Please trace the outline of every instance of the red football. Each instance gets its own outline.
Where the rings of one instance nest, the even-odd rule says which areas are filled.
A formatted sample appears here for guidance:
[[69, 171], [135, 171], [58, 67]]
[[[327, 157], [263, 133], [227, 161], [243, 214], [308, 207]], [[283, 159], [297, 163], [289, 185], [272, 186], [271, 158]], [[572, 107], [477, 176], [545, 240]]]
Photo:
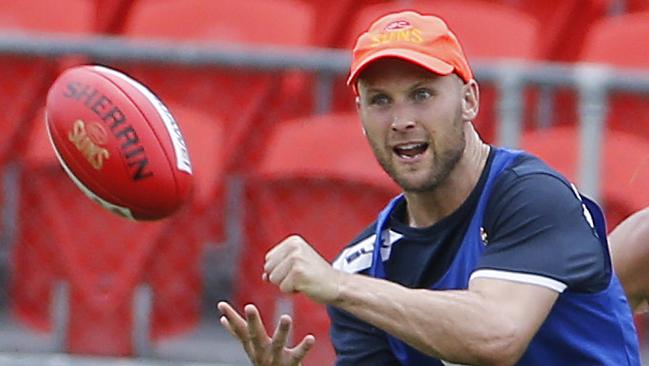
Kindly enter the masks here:
[[154, 94], [141, 84], [124, 74], [102, 66], [78, 66], [67, 70], [55, 80], [48, 93], [46, 107], [46, 124], [51, 143], [62, 166], [74, 183], [90, 198], [110, 211], [134, 220], [154, 220], [170, 216], [189, 198], [192, 184], [192, 171], [187, 147], [177, 123], [164, 105]]

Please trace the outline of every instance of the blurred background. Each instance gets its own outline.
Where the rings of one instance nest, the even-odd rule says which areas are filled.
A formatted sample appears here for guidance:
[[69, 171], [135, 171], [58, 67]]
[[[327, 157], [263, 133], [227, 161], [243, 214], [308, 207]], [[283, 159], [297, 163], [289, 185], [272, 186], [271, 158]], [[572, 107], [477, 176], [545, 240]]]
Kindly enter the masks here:
[[[289, 234], [301, 233], [329, 260], [366, 225], [398, 190], [374, 161], [354, 112], [353, 96], [344, 83], [354, 39], [377, 17], [391, 11], [408, 8], [443, 16], [459, 37], [481, 85], [481, 110], [476, 126], [486, 141], [529, 150], [559, 169], [605, 208], [610, 229], [634, 211], [649, 205], [649, 0], [449, 0], [445, 1], [327, 0], [0, 0], [0, 365], [247, 365], [242, 349], [220, 328], [215, 303], [226, 298], [239, 307], [251, 301], [259, 305], [268, 324], [285, 312], [295, 316], [294, 339], [313, 332], [319, 340], [304, 365], [330, 365], [333, 359], [324, 308], [300, 296], [283, 296], [261, 280], [263, 256], [270, 247]], [[70, 66], [89, 63], [105, 65], [123, 71], [148, 86], [170, 107], [186, 138], [194, 165], [196, 192], [191, 203], [175, 216], [158, 222], [131, 222], [107, 212], [86, 198], [64, 174], [47, 140], [43, 119], [46, 92], [57, 75]], [[645, 316], [637, 315], [636, 323], [644, 354], [649, 355]]]

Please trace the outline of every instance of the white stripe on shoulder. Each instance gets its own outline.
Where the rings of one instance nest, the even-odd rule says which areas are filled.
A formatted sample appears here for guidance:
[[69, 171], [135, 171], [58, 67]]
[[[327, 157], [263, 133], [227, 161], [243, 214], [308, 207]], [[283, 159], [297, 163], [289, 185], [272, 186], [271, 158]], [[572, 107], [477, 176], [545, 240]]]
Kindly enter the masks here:
[[[333, 263], [333, 268], [349, 273], [356, 273], [371, 267], [373, 249], [376, 236], [374, 234], [343, 250], [343, 251]], [[404, 236], [391, 230], [384, 235], [381, 251], [381, 257], [384, 262], [389, 259], [391, 252], [392, 245]]]
[[468, 365], [458, 364], [452, 363], [447, 361], [441, 360], [440, 360], [443, 365], [446, 366], [466, 366]]
[[548, 288], [561, 294], [567, 288], [566, 284], [551, 278], [540, 275], [531, 274], [489, 269], [479, 269], [471, 274], [469, 281], [473, 280], [475, 278], [484, 278], [499, 279], [536, 285]]

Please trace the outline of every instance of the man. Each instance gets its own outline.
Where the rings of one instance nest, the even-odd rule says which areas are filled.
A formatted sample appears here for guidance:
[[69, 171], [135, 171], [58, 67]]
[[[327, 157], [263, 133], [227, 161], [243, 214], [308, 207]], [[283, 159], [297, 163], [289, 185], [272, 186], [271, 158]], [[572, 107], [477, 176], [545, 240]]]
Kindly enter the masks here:
[[649, 298], [649, 273], [646, 269], [649, 264], [649, 207], [635, 213], [626, 219], [615, 228], [609, 236], [609, 241], [611, 248], [611, 255], [614, 265], [615, 271], [624, 287], [627, 297], [632, 309], [639, 311], [645, 307]]
[[[327, 306], [332, 320], [332, 339], [337, 355], [337, 365], [445, 365], [452, 364], [493, 365], [639, 365], [638, 346], [629, 306], [611, 266], [601, 212], [595, 204], [582, 196], [565, 179], [536, 158], [522, 152], [492, 147], [481, 141], [471, 122], [478, 112], [479, 90], [459, 43], [441, 19], [409, 11], [388, 15], [378, 20], [357, 40], [348, 82], [357, 94], [357, 108], [368, 140], [379, 163], [404, 191], [379, 214], [378, 219], [343, 251], [331, 266], [299, 236], [289, 237], [267, 253], [263, 276], [285, 292], [300, 292]], [[283, 315], [273, 336], [267, 336], [255, 305], [245, 306], [245, 319], [226, 303], [219, 303], [222, 325], [240, 340], [255, 365], [298, 365], [316, 340], [309, 335], [292, 349], [285, 344], [292, 319]]]

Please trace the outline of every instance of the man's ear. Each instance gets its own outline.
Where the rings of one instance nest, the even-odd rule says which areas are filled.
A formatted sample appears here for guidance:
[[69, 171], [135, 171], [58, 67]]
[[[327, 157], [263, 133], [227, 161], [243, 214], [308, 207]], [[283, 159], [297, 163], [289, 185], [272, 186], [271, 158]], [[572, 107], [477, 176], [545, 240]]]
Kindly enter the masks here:
[[[355, 98], [355, 102], [357, 113], [360, 120], [361, 117], [361, 105], [360, 96], [356, 96]], [[364, 135], [367, 136], [367, 132], [362, 122], [360, 124]]]
[[478, 113], [479, 109], [479, 87], [477, 83], [473, 78], [466, 83], [462, 87], [462, 116], [465, 121], [473, 121], [476, 117]]

